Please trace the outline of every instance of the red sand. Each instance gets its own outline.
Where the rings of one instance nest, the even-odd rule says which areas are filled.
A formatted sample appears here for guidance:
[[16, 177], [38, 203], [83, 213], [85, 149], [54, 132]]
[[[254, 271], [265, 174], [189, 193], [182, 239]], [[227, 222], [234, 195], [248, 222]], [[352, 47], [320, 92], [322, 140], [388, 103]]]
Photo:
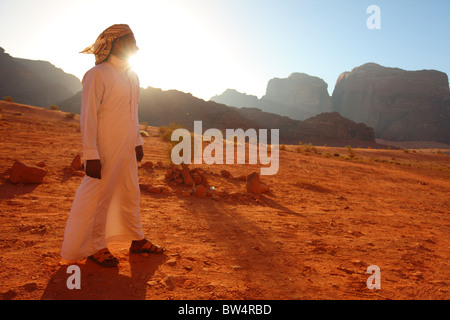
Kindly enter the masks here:
[[[144, 138], [144, 161], [163, 161], [165, 168], [139, 169], [140, 183], [151, 186], [165, 186], [171, 191], [166, 194], [141, 193], [141, 219], [147, 238], [169, 249], [164, 255], [129, 255], [129, 243], [113, 243], [109, 250], [120, 259], [119, 269], [106, 269], [86, 260], [76, 262], [81, 270], [81, 290], [69, 290], [66, 286], [68, 262], [62, 261], [59, 255], [65, 225], [75, 192], [82, 178], [62, 172], [77, 154], [81, 154], [81, 142], [77, 117], [68, 120], [63, 112], [1, 102], [0, 147], [0, 298], [9, 299], [317, 299], [449, 299], [450, 187], [450, 156], [430, 150], [395, 150], [352, 149], [356, 157], [349, 161], [347, 148], [316, 147], [316, 152], [296, 152], [297, 146], [286, 146], [287, 151], [280, 151], [280, 169], [277, 175], [261, 177], [271, 191], [257, 197], [223, 196], [216, 199], [183, 196], [178, 192], [191, 189], [171, 183], [164, 179], [169, 162], [166, 143], [158, 135], [158, 128], [148, 128], [152, 136]], [[237, 193], [245, 191], [245, 181], [221, 177], [220, 170], [227, 169], [235, 178], [259, 170], [257, 165], [205, 165], [200, 166], [206, 171], [209, 182], [218, 191]], [[14, 185], [8, 182], [9, 170], [16, 159], [30, 165], [44, 161], [48, 173], [41, 185]], [[381, 268], [381, 290], [369, 290], [366, 285], [367, 269], [372, 264]]]

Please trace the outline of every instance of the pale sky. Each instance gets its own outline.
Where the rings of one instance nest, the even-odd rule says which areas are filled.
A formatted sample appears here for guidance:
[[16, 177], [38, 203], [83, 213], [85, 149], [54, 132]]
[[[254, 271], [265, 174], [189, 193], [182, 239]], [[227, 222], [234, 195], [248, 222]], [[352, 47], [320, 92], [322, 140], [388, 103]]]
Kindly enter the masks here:
[[[99, 34], [112, 24], [127, 23], [133, 29], [140, 49], [133, 62], [134, 68], [138, 73], [143, 87], [151, 86], [165, 90], [174, 89], [191, 93], [195, 96], [207, 100], [229, 88], [260, 97], [264, 95], [268, 81], [275, 77], [284, 78], [296, 71], [319, 77], [328, 83], [330, 96], [339, 74], [368, 62], [410, 70], [435, 69], [450, 74], [450, 0], [414, 0], [244, 0], [128, 0], [124, 1], [108, 0], [0, 0], [0, 44], [11, 56], [35, 60], [45, 60], [81, 79], [86, 71], [94, 65], [94, 56], [78, 53], [93, 43]], [[370, 5], [377, 5], [381, 12], [380, 29], [369, 29], [365, 23], [372, 14], [365, 12]]]

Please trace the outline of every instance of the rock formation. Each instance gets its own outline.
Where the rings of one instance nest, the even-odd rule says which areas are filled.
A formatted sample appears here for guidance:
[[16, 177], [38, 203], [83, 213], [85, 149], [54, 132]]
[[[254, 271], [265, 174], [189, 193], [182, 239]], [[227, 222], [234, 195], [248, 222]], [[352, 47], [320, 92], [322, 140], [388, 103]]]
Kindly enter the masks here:
[[260, 100], [255, 96], [248, 95], [237, 91], [233, 89], [226, 90], [223, 94], [212, 97], [211, 100], [220, 103], [240, 108], [258, 108], [264, 111], [289, 117], [296, 120], [304, 120], [321, 113], [331, 111], [331, 100], [327, 88], [328, 86], [322, 79], [302, 73], [292, 73], [289, 77], [284, 79], [276, 78], [270, 80], [267, 86], [266, 93]]
[[[359, 125], [340, 116], [326, 113], [315, 120], [300, 121], [273, 113], [265, 112], [257, 108], [240, 108], [228, 106], [211, 101], [206, 102], [189, 94], [174, 90], [164, 91], [160, 89], [149, 87], [141, 90], [141, 96], [139, 108], [139, 121], [146, 121], [149, 126], [166, 126], [172, 123], [178, 123], [192, 132], [194, 121], [201, 120], [204, 131], [208, 128], [216, 128], [220, 130], [241, 128], [245, 130], [250, 128], [257, 129], [280, 129], [280, 144], [298, 144], [299, 141], [330, 145], [343, 146], [350, 144], [360, 137], [364, 137], [360, 144], [361, 146], [368, 142], [372, 147], [376, 147], [375, 140], [372, 130], [363, 125]], [[60, 104], [62, 110], [79, 113], [82, 95], [78, 94]]]
[[292, 73], [288, 78], [284, 79], [277, 78], [270, 80], [267, 86], [266, 93], [261, 99], [263, 107], [261, 109], [265, 111], [272, 112], [287, 116], [293, 119], [304, 120], [318, 114], [331, 111], [331, 99], [329, 95], [326, 82], [319, 78], [302, 73]]
[[387, 68], [371, 62], [354, 69], [350, 72], [344, 72], [339, 76], [332, 96], [333, 110], [338, 112], [343, 116], [354, 121], [364, 123], [374, 129], [376, 138], [388, 140], [403, 141], [435, 141], [450, 144], [450, 94], [447, 74], [433, 70], [407, 71], [396, 68]]

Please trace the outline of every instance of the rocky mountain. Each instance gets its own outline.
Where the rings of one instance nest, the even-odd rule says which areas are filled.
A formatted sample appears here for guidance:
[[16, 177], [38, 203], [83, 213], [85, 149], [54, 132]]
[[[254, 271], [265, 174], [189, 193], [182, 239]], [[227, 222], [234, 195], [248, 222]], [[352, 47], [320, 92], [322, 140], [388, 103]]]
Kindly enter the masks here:
[[[286, 144], [311, 143], [321, 145], [338, 146], [353, 145], [377, 147], [372, 129], [362, 124], [358, 124], [342, 117], [337, 113], [324, 113], [304, 121], [296, 120], [273, 113], [265, 112], [257, 108], [241, 108], [233, 107], [211, 101], [205, 101], [195, 97], [190, 94], [174, 90], [165, 91], [155, 88], [149, 87], [141, 90], [141, 97], [139, 107], [139, 119], [152, 126], [161, 126], [173, 123], [180, 124], [192, 131], [194, 122], [201, 119], [204, 131], [208, 128], [216, 128], [221, 130], [241, 128], [245, 130], [250, 128], [259, 129], [280, 129], [280, 144]], [[59, 104], [61, 110], [80, 113], [81, 95], [80, 93]]]
[[72, 96], [77, 92], [81, 90], [81, 85], [80, 80], [76, 77], [66, 73], [62, 70], [45, 61], [38, 61], [15, 58], [6, 53], [4, 49], [0, 47], [0, 98], [7, 96], [11, 96], [15, 102], [43, 107], [48, 107]]
[[283, 79], [277, 78], [271, 79], [268, 83], [265, 95], [259, 99], [255, 96], [248, 95], [244, 93], [240, 93], [233, 89], [226, 90], [223, 94], [212, 97], [211, 100], [220, 103], [237, 107], [258, 108], [265, 111], [289, 117], [296, 120], [303, 120], [322, 113], [331, 111], [331, 100], [327, 89], [328, 85], [320, 78], [311, 76], [303, 73], [293, 73], [287, 78]]
[[332, 97], [332, 104], [333, 110], [338, 112], [343, 116], [354, 121], [364, 123], [374, 129], [376, 137], [381, 139], [399, 141], [433, 141], [450, 144], [450, 94], [447, 74], [434, 70], [407, 71], [396, 68], [388, 68], [372, 63], [368, 63], [354, 69], [350, 72], [344, 72], [339, 76]]

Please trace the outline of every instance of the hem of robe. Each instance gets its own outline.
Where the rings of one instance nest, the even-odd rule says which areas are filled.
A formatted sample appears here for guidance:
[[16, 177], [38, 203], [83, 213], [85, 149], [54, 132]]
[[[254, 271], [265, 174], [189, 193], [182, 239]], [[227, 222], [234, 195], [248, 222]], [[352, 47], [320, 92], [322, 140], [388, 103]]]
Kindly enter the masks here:
[[85, 259], [91, 255], [92, 255], [103, 249], [108, 246], [108, 244], [112, 242], [127, 241], [139, 241], [144, 239], [146, 237], [142, 234], [143, 235], [140, 234], [135, 236], [127, 235], [121, 235], [111, 236], [106, 239], [105, 240], [105, 246], [101, 248], [91, 250], [84, 253], [80, 253], [76, 255], [72, 255], [65, 253], [62, 250], [60, 254], [63, 259], [69, 261], [76, 261]]

